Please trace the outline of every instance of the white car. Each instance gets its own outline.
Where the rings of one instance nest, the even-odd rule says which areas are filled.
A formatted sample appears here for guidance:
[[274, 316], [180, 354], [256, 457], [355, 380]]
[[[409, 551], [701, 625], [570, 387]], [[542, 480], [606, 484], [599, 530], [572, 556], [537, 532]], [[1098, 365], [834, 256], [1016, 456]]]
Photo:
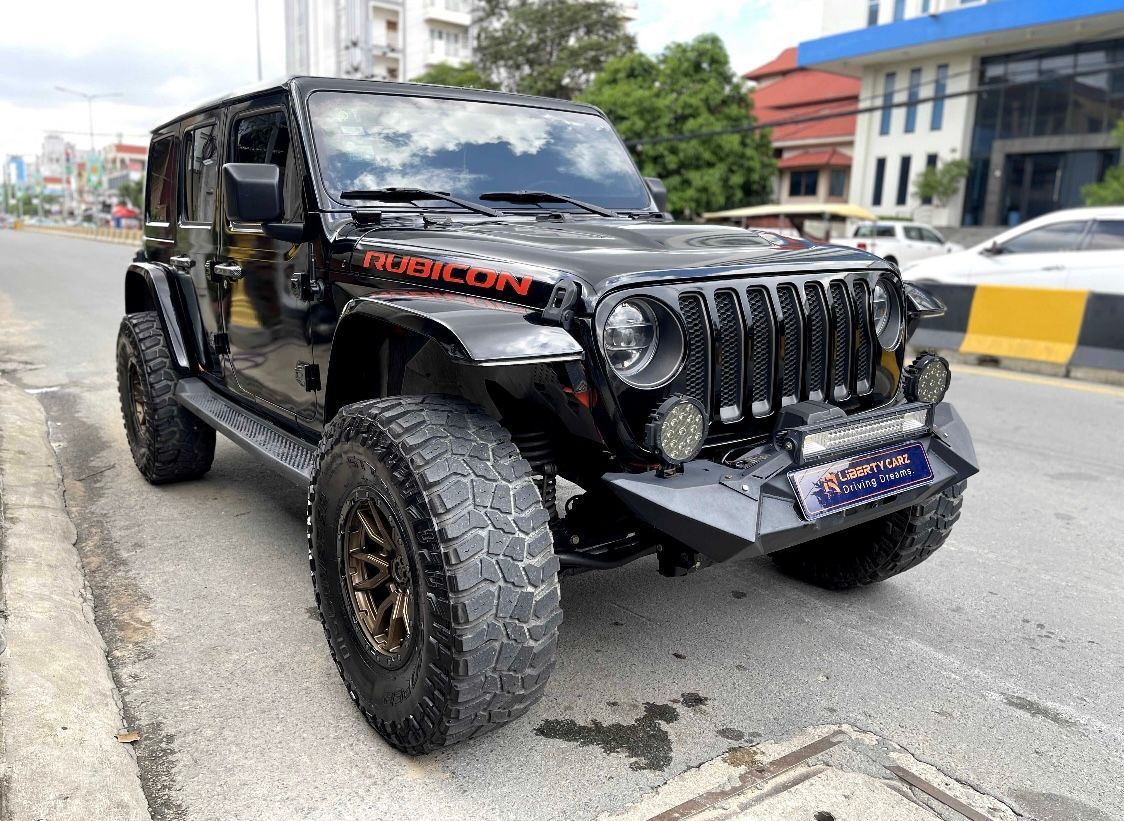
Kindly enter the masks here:
[[963, 246], [948, 242], [931, 226], [915, 222], [879, 221], [863, 223], [857, 226], [850, 238], [833, 240], [833, 244], [856, 248], [876, 255], [902, 268], [915, 262], [935, 256], [961, 251]]
[[966, 284], [1000, 284], [1077, 289], [1124, 294], [1124, 206], [1109, 206], [1062, 210], [1029, 221], [967, 250], [942, 257], [920, 261], [903, 270], [903, 279]]

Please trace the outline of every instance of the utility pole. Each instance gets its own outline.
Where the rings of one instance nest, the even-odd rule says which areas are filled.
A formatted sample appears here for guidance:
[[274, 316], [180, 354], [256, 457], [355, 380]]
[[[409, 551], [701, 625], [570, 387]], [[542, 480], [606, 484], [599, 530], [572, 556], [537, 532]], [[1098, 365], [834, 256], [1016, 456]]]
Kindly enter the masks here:
[[89, 93], [75, 90], [59, 86], [56, 86], [56, 90], [65, 93], [71, 94], [85, 99], [88, 104], [90, 151], [95, 151], [94, 136], [93, 101], [97, 99], [116, 97], [122, 96], [122, 92], [96, 93]]
[[255, 18], [256, 41], [257, 51], [257, 78], [260, 83], [263, 79], [262, 70], [261, 43], [261, 32], [259, 6], [259, 0], [255, 0], [254, 8]]

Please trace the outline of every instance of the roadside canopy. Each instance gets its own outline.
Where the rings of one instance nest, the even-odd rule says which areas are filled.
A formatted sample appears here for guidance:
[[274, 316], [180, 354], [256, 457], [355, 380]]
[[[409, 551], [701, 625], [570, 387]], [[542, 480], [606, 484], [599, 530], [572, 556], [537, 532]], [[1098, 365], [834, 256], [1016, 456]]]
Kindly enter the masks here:
[[704, 220], [723, 220], [777, 217], [796, 217], [811, 218], [852, 219], [863, 221], [876, 221], [876, 215], [861, 206], [837, 203], [810, 203], [786, 205], [774, 204], [746, 207], [714, 212], [703, 213]]

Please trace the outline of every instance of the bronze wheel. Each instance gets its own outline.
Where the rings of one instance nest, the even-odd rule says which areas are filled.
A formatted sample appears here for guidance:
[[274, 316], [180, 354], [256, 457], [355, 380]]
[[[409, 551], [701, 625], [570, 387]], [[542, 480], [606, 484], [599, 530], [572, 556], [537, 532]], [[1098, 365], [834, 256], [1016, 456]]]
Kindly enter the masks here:
[[412, 635], [413, 610], [412, 575], [403, 535], [385, 501], [376, 495], [363, 491], [357, 495], [344, 518], [340, 533], [341, 547], [341, 568], [348, 593], [353, 617], [364, 637], [376, 653], [392, 659], [400, 657], [408, 647]]
[[144, 430], [145, 420], [144, 393], [139, 370], [135, 362], [129, 364], [129, 400], [131, 404], [133, 426], [138, 433]]

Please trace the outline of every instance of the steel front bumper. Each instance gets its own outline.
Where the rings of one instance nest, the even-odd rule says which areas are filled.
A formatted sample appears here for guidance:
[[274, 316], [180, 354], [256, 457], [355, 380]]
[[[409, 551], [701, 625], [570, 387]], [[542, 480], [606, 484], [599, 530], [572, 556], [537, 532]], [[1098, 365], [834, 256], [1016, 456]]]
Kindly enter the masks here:
[[787, 474], [798, 467], [789, 452], [771, 445], [751, 452], [752, 467], [739, 471], [701, 458], [685, 465], [682, 474], [659, 479], [654, 472], [608, 474], [603, 478], [619, 499], [642, 522], [716, 561], [723, 561], [746, 549], [761, 556], [912, 506], [979, 472], [977, 458], [968, 429], [952, 405], [943, 402], [934, 408], [931, 433], [907, 441], [921, 441], [927, 453], [934, 476], [929, 484], [810, 522], [803, 517]]

